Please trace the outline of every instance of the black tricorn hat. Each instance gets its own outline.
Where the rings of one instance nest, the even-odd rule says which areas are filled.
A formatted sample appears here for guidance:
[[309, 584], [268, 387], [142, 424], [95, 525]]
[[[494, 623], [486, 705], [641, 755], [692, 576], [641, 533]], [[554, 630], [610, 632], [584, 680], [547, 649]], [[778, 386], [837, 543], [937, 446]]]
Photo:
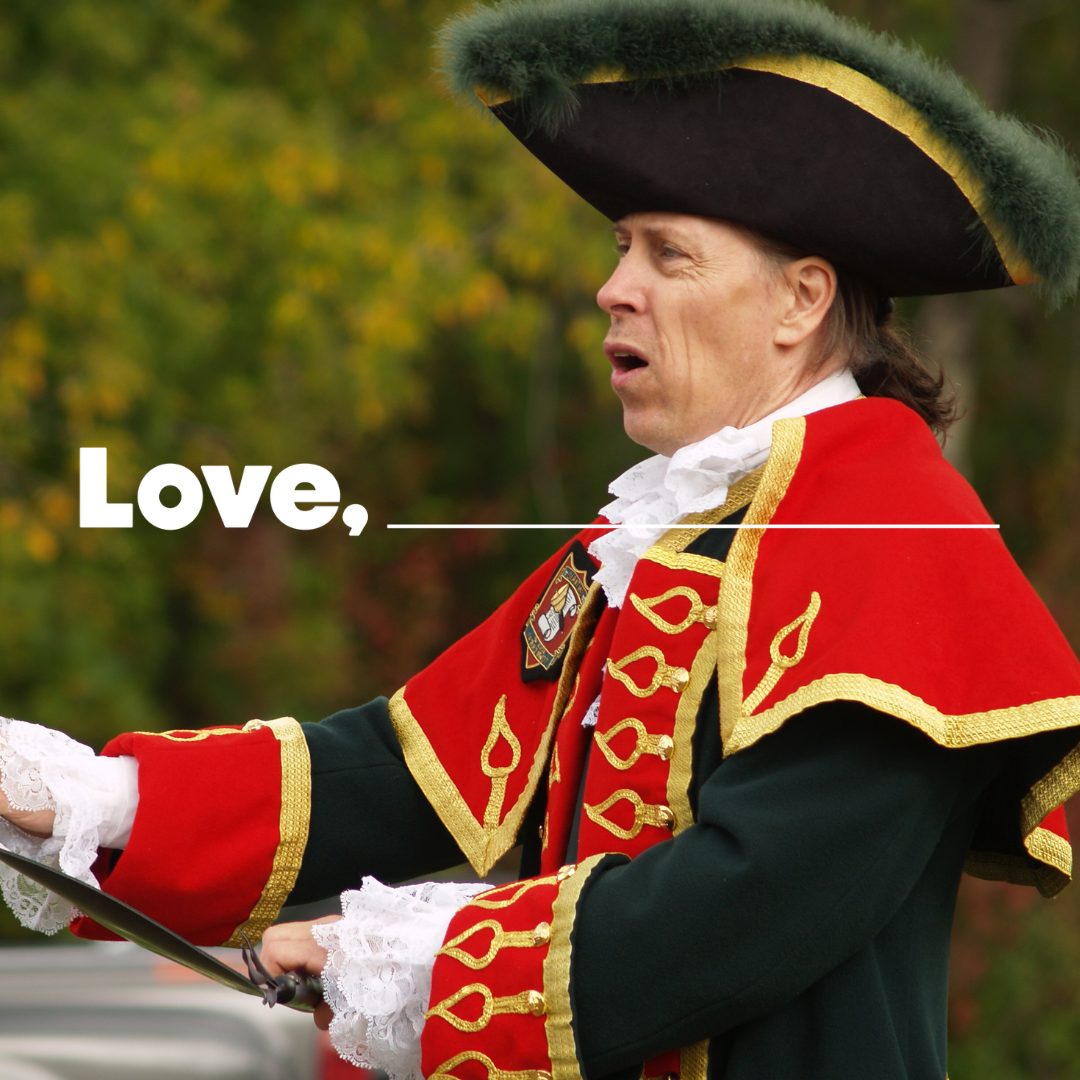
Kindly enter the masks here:
[[990, 112], [953, 71], [885, 35], [876, 34], [817, 5], [779, 0], [511, 0], [493, 8], [478, 8], [447, 23], [441, 35], [444, 67], [456, 91], [478, 96], [528, 149], [588, 202], [614, 221], [635, 211], [673, 211], [733, 221], [863, 274], [885, 295], [922, 295], [985, 289], [1036, 281], [1052, 305], [1074, 294], [1080, 274], [1080, 192], [1075, 163], [1059, 142], [1013, 118]]

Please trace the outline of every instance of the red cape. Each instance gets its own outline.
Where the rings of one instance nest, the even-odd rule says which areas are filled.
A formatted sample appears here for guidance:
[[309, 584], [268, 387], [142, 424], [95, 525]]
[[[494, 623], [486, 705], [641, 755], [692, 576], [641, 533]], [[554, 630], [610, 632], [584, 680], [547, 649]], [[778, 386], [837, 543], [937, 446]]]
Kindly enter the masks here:
[[[726, 561], [718, 611], [721, 645], [718, 669], [723, 739], [728, 754], [742, 750], [809, 706], [832, 700], [856, 700], [915, 725], [941, 745], [959, 747], [1021, 737], [1080, 724], [1080, 663], [993, 528], [921, 529], [898, 527], [877, 529], [743, 529], [737, 534]], [[945, 460], [926, 426], [911, 410], [892, 400], [871, 397], [774, 425], [773, 447], [743, 524], [793, 525], [990, 525], [991, 521], [973, 490]], [[1067, 758], [1045, 776], [1026, 775], [1026, 755], [1018, 746], [1015, 780], [1023, 791], [1020, 831], [1027, 853], [1044, 865], [1034, 868], [1017, 850], [1009, 867], [1000, 850], [975, 855], [968, 868], [1057, 891], [1067, 880], [1072, 860], [1060, 804], [1080, 787], [1080, 764]]]

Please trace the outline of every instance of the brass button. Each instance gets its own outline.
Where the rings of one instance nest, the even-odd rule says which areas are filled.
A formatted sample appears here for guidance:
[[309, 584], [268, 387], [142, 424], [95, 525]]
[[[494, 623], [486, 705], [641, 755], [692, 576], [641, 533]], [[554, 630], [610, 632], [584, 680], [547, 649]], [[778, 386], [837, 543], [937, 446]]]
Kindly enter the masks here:
[[656, 746], [658, 756], [664, 761], [668, 761], [672, 756], [674, 748], [674, 744], [673, 740], [670, 736], [664, 735], [658, 738]]
[[661, 826], [670, 830], [673, 829], [675, 821], [673, 812], [669, 807], [661, 805], [657, 807], [657, 820]]
[[678, 667], [671, 670], [671, 683], [672, 687], [676, 692], [681, 693], [685, 690], [689, 682], [690, 678], [689, 672], [683, 667]]
[[710, 630], [716, 630], [718, 619], [718, 612], [717, 605], [713, 605], [704, 609], [701, 618], [702, 623]]
[[576, 864], [568, 864], [561, 867], [557, 873], [556, 878], [559, 883], [563, 882], [574, 874], [577, 868]]
[[551, 936], [551, 927], [548, 922], [542, 921], [534, 928], [532, 933], [534, 944], [538, 946], [549, 943]]
[[539, 1017], [545, 1015], [546, 1011], [546, 1003], [543, 994], [535, 990], [529, 990], [527, 996], [527, 1005], [530, 1013], [535, 1016]]
[[538, 829], [538, 835], [540, 840], [543, 841], [544, 837], [544, 826], [540, 825]]

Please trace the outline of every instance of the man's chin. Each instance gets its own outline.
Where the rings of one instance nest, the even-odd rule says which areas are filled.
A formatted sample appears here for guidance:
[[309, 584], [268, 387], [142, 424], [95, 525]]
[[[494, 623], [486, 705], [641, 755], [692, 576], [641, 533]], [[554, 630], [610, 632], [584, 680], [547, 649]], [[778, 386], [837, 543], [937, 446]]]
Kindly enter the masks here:
[[670, 456], [681, 445], [660, 417], [643, 415], [624, 404], [624, 431], [632, 441], [655, 453]]

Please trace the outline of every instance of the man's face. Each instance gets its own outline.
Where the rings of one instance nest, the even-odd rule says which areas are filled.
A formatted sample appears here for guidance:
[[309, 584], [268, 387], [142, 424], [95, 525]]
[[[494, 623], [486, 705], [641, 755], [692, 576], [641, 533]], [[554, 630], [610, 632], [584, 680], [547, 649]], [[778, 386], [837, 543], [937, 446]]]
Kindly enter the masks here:
[[777, 328], [789, 311], [792, 298], [781, 273], [763, 258], [757, 246], [745, 233], [721, 221], [671, 213], [637, 213], [620, 220], [614, 228], [620, 262], [596, 299], [612, 320], [603, 348], [613, 368], [611, 384], [623, 403], [626, 433], [636, 442], [667, 455], [728, 425], [742, 427], [763, 417], [808, 387], [803, 385], [803, 353], [797, 357], [777, 346]]

